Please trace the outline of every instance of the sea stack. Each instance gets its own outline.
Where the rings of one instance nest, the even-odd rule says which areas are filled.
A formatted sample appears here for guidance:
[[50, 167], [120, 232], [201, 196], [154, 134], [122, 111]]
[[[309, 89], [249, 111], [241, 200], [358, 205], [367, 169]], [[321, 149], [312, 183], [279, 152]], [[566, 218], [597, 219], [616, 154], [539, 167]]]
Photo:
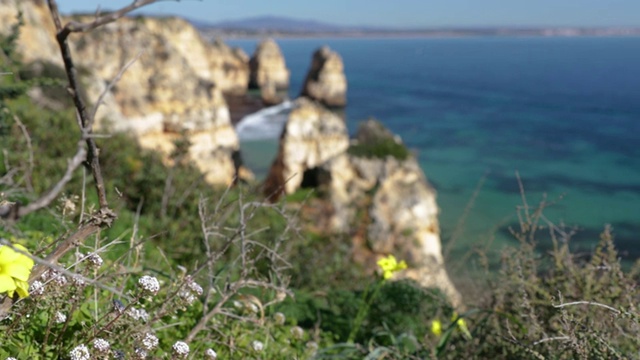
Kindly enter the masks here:
[[390, 132], [378, 121], [371, 119], [362, 123], [347, 152], [334, 158], [322, 167], [328, 175], [324, 177], [329, 179], [328, 190], [333, 209], [332, 225], [336, 231], [348, 231], [355, 227], [359, 229], [354, 236], [354, 260], [371, 264], [381, 256], [392, 254], [406, 261], [410, 267], [398, 276], [412, 279], [424, 287], [441, 289], [455, 306], [462, 304], [460, 295], [448, 276], [442, 254], [438, 217], [439, 211], [436, 200], [436, 191], [428, 182], [417, 161], [398, 136]]
[[313, 101], [306, 98], [299, 98], [295, 102], [281, 136], [278, 154], [273, 163], [265, 183], [264, 190], [265, 195], [274, 201], [282, 194], [290, 194], [296, 191], [306, 181], [311, 180], [314, 185], [320, 166], [326, 163], [332, 158], [345, 152], [349, 145], [348, 133], [344, 121], [339, 117]]
[[311, 65], [306, 77], [301, 94], [302, 95], [318, 101], [326, 106], [334, 108], [340, 108], [346, 106], [347, 81], [344, 72], [344, 68], [342, 60], [339, 54], [333, 51], [328, 46], [324, 46], [314, 52]]
[[285, 60], [279, 47], [275, 41], [271, 39], [265, 39], [257, 47], [255, 52], [249, 62], [250, 71], [249, 88], [256, 89], [270, 88], [279, 91], [288, 89], [290, 73], [286, 66]]

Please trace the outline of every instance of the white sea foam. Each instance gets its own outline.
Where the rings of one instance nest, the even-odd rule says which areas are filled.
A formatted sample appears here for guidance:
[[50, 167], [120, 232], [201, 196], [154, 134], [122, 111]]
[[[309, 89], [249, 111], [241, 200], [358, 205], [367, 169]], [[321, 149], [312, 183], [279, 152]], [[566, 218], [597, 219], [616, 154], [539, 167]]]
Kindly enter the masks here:
[[292, 101], [286, 100], [285, 102], [271, 107], [265, 108], [261, 110], [243, 117], [237, 125], [236, 130], [240, 139], [245, 140], [276, 139], [279, 137], [283, 127], [286, 122], [289, 113], [293, 105]]

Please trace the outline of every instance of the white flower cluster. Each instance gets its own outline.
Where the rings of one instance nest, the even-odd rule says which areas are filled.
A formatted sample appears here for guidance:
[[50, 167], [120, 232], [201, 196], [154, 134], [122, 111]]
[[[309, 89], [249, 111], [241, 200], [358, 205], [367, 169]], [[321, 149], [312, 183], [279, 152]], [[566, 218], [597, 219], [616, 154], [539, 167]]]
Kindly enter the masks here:
[[149, 294], [153, 295], [157, 294], [160, 288], [160, 285], [158, 280], [154, 277], [145, 275], [146, 276], [142, 276], [138, 281], [138, 284], [143, 291]]
[[203, 293], [203, 288], [198, 284], [188, 275], [185, 280], [185, 288], [181, 289], [178, 293], [178, 295], [181, 299], [184, 304], [188, 306], [193, 304], [197, 298], [196, 296], [201, 296]]
[[57, 285], [62, 286], [66, 285], [68, 281], [66, 277], [56, 270], [49, 268], [43, 273], [41, 277], [45, 282], [46, 283], [52, 281], [57, 284]]
[[72, 282], [75, 286], [80, 287], [84, 287], [86, 284], [86, 282], [79, 276], [73, 276], [72, 278]]
[[105, 340], [101, 338], [96, 338], [93, 342], [93, 346], [96, 351], [102, 353], [106, 353], [108, 352], [110, 348], [110, 343]]
[[103, 259], [98, 254], [94, 253], [91, 253], [87, 255], [87, 259], [90, 265], [91, 265], [96, 268], [97, 268], [101, 267], [103, 263]]
[[256, 340], [251, 343], [251, 347], [252, 347], [254, 351], [259, 352], [261, 352], [264, 348], [264, 344], [260, 341]]
[[135, 348], [134, 353], [134, 359], [138, 359], [142, 360], [147, 358], [148, 354], [146, 350], [144, 349], [139, 348]]
[[184, 342], [180, 341], [178, 341], [172, 346], [173, 352], [173, 354], [177, 356], [182, 358], [186, 358], [188, 355], [190, 350], [188, 345]]
[[149, 314], [145, 310], [141, 308], [139, 309], [132, 307], [127, 311], [127, 315], [131, 317], [132, 319], [137, 321], [142, 320], [143, 322], [147, 322], [149, 318]]
[[37, 280], [36, 280], [30, 285], [29, 290], [29, 294], [32, 296], [38, 296], [43, 294], [44, 293], [45, 285], [41, 282]]
[[217, 353], [212, 349], [207, 349], [205, 353], [205, 354], [208, 359], [217, 359]]
[[318, 349], [318, 345], [317, 343], [313, 341], [310, 341], [306, 343], [306, 348], [312, 352], [315, 353]]
[[190, 277], [187, 277], [186, 283], [188, 288], [194, 293], [194, 294], [199, 296], [203, 294], [203, 288]]
[[233, 302], [233, 306], [242, 313], [249, 314], [257, 314], [260, 310], [256, 304], [252, 302], [244, 300], [242, 301], [234, 300]]
[[80, 345], [76, 347], [75, 347], [69, 354], [71, 360], [90, 360], [91, 357], [88, 348], [84, 345]]
[[286, 321], [286, 317], [283, 313], [279, 312], [276, 312], [273, 316], [274, 322], [278, 325], [284, 325], [285, 321]]
[[59, 311], [55, 313], [54, 321], [58, 324], [65, 323], [67, 319], [67, 316], [63, 313]]
[[112, 300], [113, 310], [119, 313], [121, 313], [125, 310], [125, 306], [124, 305], [120, 300], [116, 299]]
[[302, 339], [302, 338], [304, 335], [304, 331], [301, 327], [297, 326], [295, 326], [290, 329], [291, 334], [294, 339]]
[[153, 334], [149, 333], [146, 333], [144, 338], [142, 340], [142, 345], [148, 350], [152, 350], [158, 346], [159, 342], [158, 338]]

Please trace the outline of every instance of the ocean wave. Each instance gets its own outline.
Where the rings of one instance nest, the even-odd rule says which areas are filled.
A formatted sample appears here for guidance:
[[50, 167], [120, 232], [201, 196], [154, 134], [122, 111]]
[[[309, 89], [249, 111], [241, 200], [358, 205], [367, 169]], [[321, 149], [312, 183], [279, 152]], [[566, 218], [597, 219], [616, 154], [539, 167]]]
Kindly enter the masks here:
[[293, 106], [293, 101], [287, 100], [282, 103], [274, 106], [262, 109], [261, 110], [243, 117], [236, 126], [236, 130], [240, 140], [251, 140], [274, 139], [279, 138], [283, 127]]

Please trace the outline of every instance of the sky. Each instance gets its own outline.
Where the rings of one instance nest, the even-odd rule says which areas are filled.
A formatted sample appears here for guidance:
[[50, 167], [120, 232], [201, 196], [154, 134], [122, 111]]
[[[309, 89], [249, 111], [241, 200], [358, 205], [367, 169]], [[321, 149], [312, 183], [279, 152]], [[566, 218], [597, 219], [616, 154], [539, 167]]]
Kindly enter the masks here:
[[[292, 0], [163, 0], [144, 8], [145, 13], [183, 16], [190, 19], [214, 22], [258, 16], [270, 15], [291, 17], [301, 19], [310, 19], [342, 25], [363, 25], [400, 28], [413, 27], [431, 28], [436, 27], [535, 26], [583, 26], [588, 27], [617, 26], [640, 27], [640, 0], [324, 0], [320, 1]], [[129, 4], [134, 0], [57, 0], [62, 13], [83, 12], [94, 12], [98, 7], [112, 10]]]

